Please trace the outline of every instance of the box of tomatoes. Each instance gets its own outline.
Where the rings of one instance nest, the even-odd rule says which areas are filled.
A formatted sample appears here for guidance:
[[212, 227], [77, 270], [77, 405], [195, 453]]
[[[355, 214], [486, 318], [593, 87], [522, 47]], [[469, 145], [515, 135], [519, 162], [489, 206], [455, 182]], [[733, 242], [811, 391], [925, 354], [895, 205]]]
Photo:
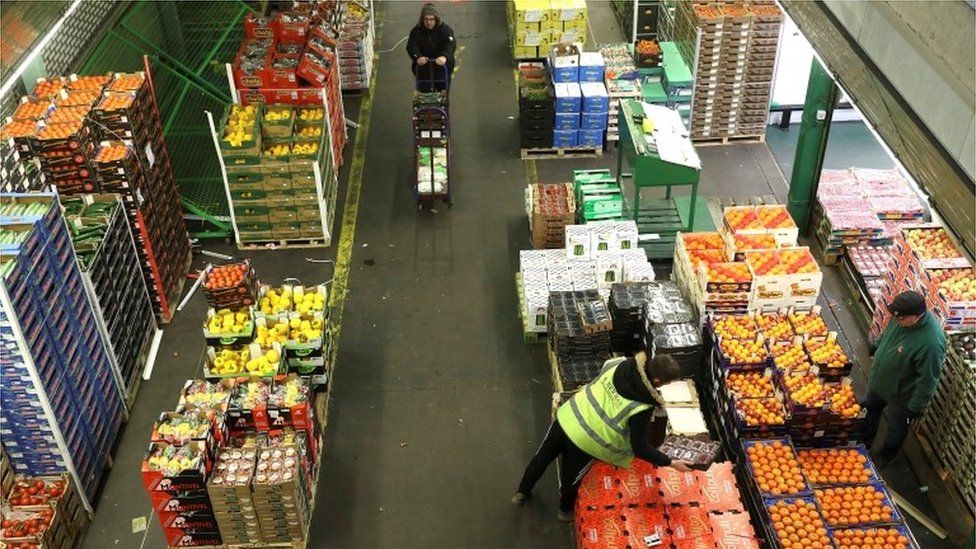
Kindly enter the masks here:
[[217, 266], [209, 265], [203, 274], [203, 292], [207, 301], [210, 306], [218, 309], [225, 308], [231, 309], [250, 306], [256, 302], [257, 290], [257, 278], [249, 260], [243, 262]]

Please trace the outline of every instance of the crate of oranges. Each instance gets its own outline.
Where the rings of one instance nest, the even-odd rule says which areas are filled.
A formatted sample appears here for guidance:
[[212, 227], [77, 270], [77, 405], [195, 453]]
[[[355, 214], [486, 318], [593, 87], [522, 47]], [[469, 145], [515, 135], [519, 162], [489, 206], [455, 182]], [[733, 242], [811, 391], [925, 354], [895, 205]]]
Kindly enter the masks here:
[[714, 315], [709, 315], [708, 322], [709, 330], [712, 334], [713, 340], [726, 339], [755, 339], [759, 334], [759, 327], [755, 320], [752, 316], [744, 315]]
[[901, 524], [881, 527], [863, 527], [827, 529], [837, 549], [861, 549], [871, 547], [882, 547], [886, 549], [917, 549], [919, 546], [905, 525]]
[[776, 546], [784, 548], [806, 548], [831, 549], [833, 546], [829, 536], [829, 532], [814, 499], [810, 497], [767, 499], [763, 505], [769, 518], [769, 522]]
[[770, 341], [780, 341], [792, 339], [795, 334], [792, 325], [786, 315], [782, 313], [775, 312], [755, 315], [755, 320], [758, 327], [762, 334]]
[[735, 234], [727, 232], [723, 234], [726, 244], [726, 255], [734, 261], [741, 261], [745, 258], [745, 253], [750, 251], [769, 250], [777, 249], [778, 245], [774, 237], [769, 234]]
[[882, 484], [878, 483], [872, 483], [865, 485], [822, 488], [814, 490], [814, 495], [826, 524], [830, 526], [865, 526], [895, 524], [900, 523], [902, 519], [896, 507]]
[[804, 373], [810, 370], [811, 366], [809, 358], [802, 344], [802, 338], [796, 337], [787, 340], [769, 341], [769, 351], [774, 365], [777, 370], [787, 374], [792, 373]]
[[209, 305], [215, 308], [232, 308], [246, 307], [252, 305], [256, 302], [257, 290], [257, 279], [249, 260], [243, 262], [217, 266], [210, 266], [203, 272], [203, 291]]
[[795, 246], [798, 236], [798, 228], [786, 207], [782, 205], [765, 205], [754, 207], [757, 217], [762, 225], [770, 235], [774, 237], [779, 246]]
[[752, 339], [720, 338], [717, 344], [719, 363], [722, 368], [730, 370], [760, 370], [769, 366], [769, 355], [762, 335]]
[[762, 436], [759, 434], [785, 433], [786, 425], [786, 411], [780, 395], [756, 398], [746, 398], [733, 395], [730, 400], [730, 404], [733, 411], [738, 435], [755, 436]]
[[775, 497], [809, 495], [810, 491], [808, 484], [800, 468], [796, 453], [789, 437], [765, 439], [743, 439], [742, 444], [748, 473], [755, 483], [762, 497]]
[[100, 123], [113, 132], [119, 132], [130, 131], [134, 128], [140, 128], [144, 126], [142, 119], [145, 114], [140, 103], [137, 99], [137, 93], [133, 91], [124, 92], [105, 92], [93, 109], [93, 114]]
[[734, 206], [725, 208], [724, 213], [724, 227], [727, 232], [734, 234], [767, 234], [768, 232], [763, 225], [756, 213], [755, 206]]
[[810, 337], [827, 337], [829, 330], [824, 320], [821, 315], [819, 306], [815, 306], [807, 310], [795, 308], [788, 312], [788, 317], [796, 334], [801, 336]]
[[705, 292], [716, 293], [728, 293], [749, 292], [752, 287], [752, 275], [747, 264], [743, 262], [727, 262], [723, 263], [702, 263], [699, 267], [700, 288]]
[[836, 332], [830, 332], [825, 339], [809, 339], [804, 342], [804, 347], [813, 365], [817, 366], [822, 377], [829, 380], [838, 380], [851, 372], [853, 365], [845, 351], [841, 347], [837, 340]]
[[859, 444], [847, 447], [825, 448], [803, 448], [796, 450], [801, 469], [812, 487], [817, 487], [866, 484], [880, 481], [880, 477], [874, 467], [867, 450], [864, 446]]

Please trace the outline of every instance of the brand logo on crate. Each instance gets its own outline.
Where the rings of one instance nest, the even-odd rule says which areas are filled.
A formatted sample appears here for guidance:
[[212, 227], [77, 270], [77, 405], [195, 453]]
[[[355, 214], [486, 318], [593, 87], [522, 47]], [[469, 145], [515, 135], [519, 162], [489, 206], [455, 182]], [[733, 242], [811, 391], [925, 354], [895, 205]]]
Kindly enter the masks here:
[[272, 38], [274, 34], [272, 29], [267, 27], [254, 27], [251, 34], [252, 34], [254, 38], [261, 39]]
[[242, 86], [247, 87], [260, 87], [263, 85], [263, 81], [260, 77], [243, 75], [241, 78], [241, 82]]

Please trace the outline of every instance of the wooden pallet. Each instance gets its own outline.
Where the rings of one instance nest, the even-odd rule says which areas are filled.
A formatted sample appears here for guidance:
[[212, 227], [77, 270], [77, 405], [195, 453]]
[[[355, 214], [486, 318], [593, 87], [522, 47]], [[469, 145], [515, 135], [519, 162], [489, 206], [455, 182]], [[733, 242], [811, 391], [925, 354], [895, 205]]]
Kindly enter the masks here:
[[528, 320], [525, 316], [525, 305], [524, 296], [521, 273], [516, 272], [515, 278], [518, 308], [518, 314], [523, 330], [523, 341], [526, 343], [539, 343], [545, 340], [546, 333], [529, 331]]
[[259, 241], [241, 242], [237, 244], [238, 249], [243, 250], [278, 249], [302, 249], [328, 247], [328, 243], [323, 239], [319, 238], [307, 239], [275, 240]]
[[522, 160], [536, 160], [549, 159], [572, 158], [595, 158], [602, 157], [603, 153], [602, 147], [574, 147], [570, 148], [543, 148], [521, 149], [520, 155]]
[[697, 137], [693, 135], [691, 138], [696, 146], [705, 146], [754, 143], [765, 143], [765, 134], [757, 134], [755, 135], [739, 135], [727, 136], [705, 137]]

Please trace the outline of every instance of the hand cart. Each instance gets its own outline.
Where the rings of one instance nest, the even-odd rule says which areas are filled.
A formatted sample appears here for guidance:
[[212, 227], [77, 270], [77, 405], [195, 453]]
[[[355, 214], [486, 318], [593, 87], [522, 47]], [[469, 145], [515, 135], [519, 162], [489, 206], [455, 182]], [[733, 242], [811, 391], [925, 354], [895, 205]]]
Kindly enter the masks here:
[[[419, 209], [438, 200], [443, 200], [448, 207], [452, 206], [450, 183], [452, 151], [450, 145], [449, 91], [450, 82], [446, 65], [439, 67], [431, 63], [423, 67], [417, 67], [415, 71], [416, 87], [413, 103], [414, 171], [416, 178], [414, 190]], [[436, 72], [441, 72], [440, 78]], [[421, 73], [427, 73], [425, 78]]]

